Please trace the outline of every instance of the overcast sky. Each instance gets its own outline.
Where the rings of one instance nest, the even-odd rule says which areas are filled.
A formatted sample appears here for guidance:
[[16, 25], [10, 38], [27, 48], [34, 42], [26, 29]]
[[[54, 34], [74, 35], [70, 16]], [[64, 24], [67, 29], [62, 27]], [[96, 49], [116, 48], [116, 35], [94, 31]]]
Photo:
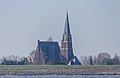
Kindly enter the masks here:
[[114, 54], [118, 54], [120, 57], [120, 0], [0, 0], [0, 56], [17, 55], [21, 56], [25, 56], [29, 55], [30, 52], [36, 48], [37, 44], [37, 40], [47, 40], [50, 36], [61, 45], [61, 41], [64, 29], [65, 20], [66, 14], [66, 10], [68, 10], [69, 11], [70, 25], [71, 30], [73, 39], [73, 47], [75, 55], [79, 56], [84, 55], [95, 55], [99, 53], [100, 52], [107, 52], [114, 56]]

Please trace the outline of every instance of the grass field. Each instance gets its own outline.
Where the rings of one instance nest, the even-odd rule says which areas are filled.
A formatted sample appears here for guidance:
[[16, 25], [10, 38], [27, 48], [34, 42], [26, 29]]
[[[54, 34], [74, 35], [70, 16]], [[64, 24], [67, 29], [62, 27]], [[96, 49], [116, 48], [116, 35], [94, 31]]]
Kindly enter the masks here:
[[77, 75], [80, 74], [85, 75], [83, 74], [87, 75], [85, 74], [92, 75], [100, 74], [107, 75], [105, 74], [114, 75], [120, 75], [120, 65], [91, 65], [87, 66], [77, 65], [0, 65], [0, 75], [7, 75], [5, 74], [12, 75], [39, 75], [43, 74], [41, 75], [48, 74], [61, 74], [59, 75], [68, 74], [73, 74]]
[[120, 65], [84, 65], [86, 66], [80, 65], [0, 65], [0, 70], [1, 68], [12, 69], [24, 69], [25, 67], [25, 69], [29, 68], [27, 69], [32, 68], [80, 68], [84, 69], [91, 68], [120, 68]]

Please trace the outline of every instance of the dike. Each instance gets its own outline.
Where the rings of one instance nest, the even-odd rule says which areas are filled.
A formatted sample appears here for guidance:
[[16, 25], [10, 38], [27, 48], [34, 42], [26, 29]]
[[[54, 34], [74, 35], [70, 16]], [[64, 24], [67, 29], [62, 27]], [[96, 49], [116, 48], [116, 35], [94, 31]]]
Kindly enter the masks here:
[[23, 66], [19, 65], [14, 66], [16, 65], [1, 65], [0, 68], [0, 75], [120, 75], [120, 66], [118, 65], [104, 65], [106, 66], [102, 65], [98, 65], [94, 66], [95, 65], [87, 66], [76, 66], [74, 65], [75, 66], [70, 65], [72, 66], [62, 65], [43, 65], [45, 66], [37, 65], [21, 65]]

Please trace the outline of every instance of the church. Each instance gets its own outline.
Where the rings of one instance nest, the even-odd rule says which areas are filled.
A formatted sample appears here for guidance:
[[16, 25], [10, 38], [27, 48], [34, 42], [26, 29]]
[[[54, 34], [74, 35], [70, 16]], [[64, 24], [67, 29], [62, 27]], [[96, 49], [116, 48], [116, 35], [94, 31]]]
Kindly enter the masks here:
[[33, 63], [36, 65], [81, 65], [81, 64], [78, 59], [74, 54], [73, 52], [72, 41], [72, 35], [70, 29], [69, 20], [68, 11], [66, 14], [65, 26], [63, 36], [61, 42], [61, 48], [58, 43], [58, 42], [53, 41], [51, 37], [50, 37], [48, 41], [42, 41], [38, 40], [38, 44], [34, 55]]

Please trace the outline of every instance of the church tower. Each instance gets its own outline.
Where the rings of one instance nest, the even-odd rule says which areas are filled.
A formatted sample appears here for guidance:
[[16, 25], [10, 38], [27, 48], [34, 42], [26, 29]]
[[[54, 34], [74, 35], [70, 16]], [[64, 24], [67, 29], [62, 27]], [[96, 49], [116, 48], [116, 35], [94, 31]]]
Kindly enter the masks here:
[[65, 26], [63, 36], [61, 43], [61, 50], [62, 54], [65, 59], [66, 64], [68, 64], [70, 60], [74, 57], [72, 45], [72, 36], [70, 30], [69, 22], [68, 11], [66, 14]]

